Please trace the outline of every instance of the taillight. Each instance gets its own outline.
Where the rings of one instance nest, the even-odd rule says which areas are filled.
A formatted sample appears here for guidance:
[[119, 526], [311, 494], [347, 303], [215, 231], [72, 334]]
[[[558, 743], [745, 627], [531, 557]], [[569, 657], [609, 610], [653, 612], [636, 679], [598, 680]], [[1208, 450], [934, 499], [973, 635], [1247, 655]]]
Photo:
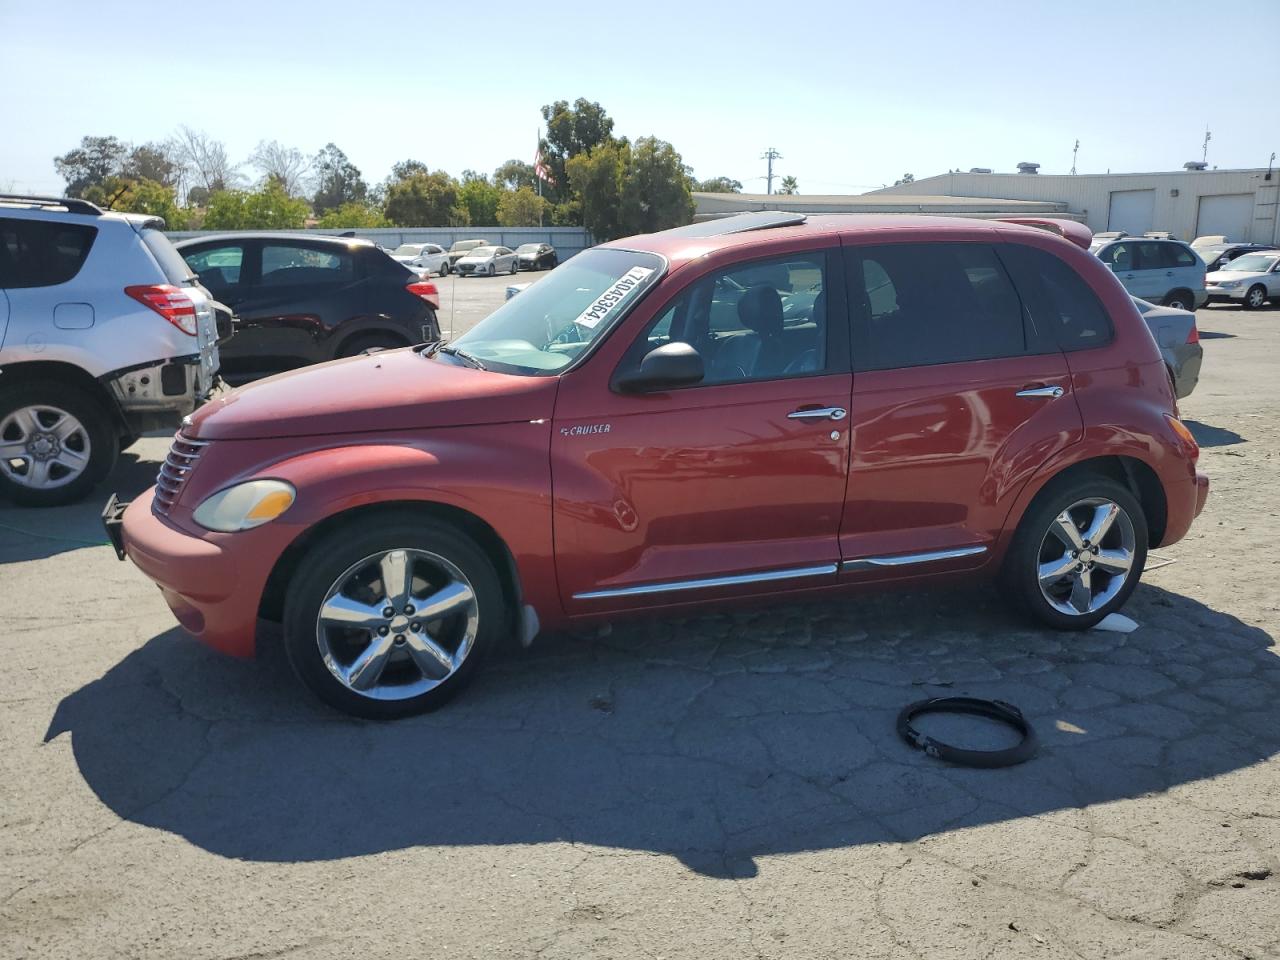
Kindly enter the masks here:
[[1164, 414], [1174, 432], [1183, 442], [1185, 450], [1190, 460], [1194, 461], [1198, 458], [1200, 451], [1199, 445], [1191, 432], [1181, 420], [1175, 416]]
[[405, 289], [410, 293], [419, 297], [433, 307], [433, 309], [439, 310], [439, 293], [438, 289], [434, 283], [429, 281], [417, 281], [408, 284]]
[[185, 334], [192, 336], [197, 336], [196, 307], [190, 297], [177, 287], [169, 284], [137, 285], [126, 287], [124, 293], [153, 310]]
[[1197, 328], [1193, 321], [1193, 323], [1185, 341], [1186, 344], [1194, 344], [1199, 343], [1200, 340]]

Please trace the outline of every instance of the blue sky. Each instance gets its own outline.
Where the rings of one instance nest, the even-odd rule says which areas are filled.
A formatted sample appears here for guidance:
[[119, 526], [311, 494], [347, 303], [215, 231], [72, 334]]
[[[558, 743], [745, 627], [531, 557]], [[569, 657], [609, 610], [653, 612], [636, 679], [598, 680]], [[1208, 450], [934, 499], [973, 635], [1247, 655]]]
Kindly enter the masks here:
[[261, 139], [276, 139], [310, 153], [334, 140], [374, 183], [399, 159], [416, 158], [457, 175], [466, 167], [488, 172], [508, 158], [532, 159], [542, 103], [582, 96], [599, 101], [616, 121], [615, 134], [669, 139], [700, 178], [726, 174], [763, 193], [763, 150], [772, 144], [784, 154], [774, 172], [797, 177], [803, 194], [862, 192], [911, 172], [918, 178], [956, 167], [986, 166], [1009, 172], [1019, 160], [1040, 161], [1043, 172], [1068, 172], [1077, 136], [1081, 173], [1174, 169], [1199, 156], [1206, 123], [1213, 129], [1208, 162], [1223, 167], [1263, 166], [1279, 148], [1280, 0], [1255, 0], [1242, 6], [1168, 0], [1036, 2], [764, 2], [528, 3], [313, 0], [304, 4], [226, 0], [206, 5], [123, 0], [106, 6], [81, 0], [0, 0], [0, 187], [53, 193], [62, 189], [51, 160], [89, 134], [112, 134], [135, 142], [165, 138], [182, 122], [222, 139], [239, 160]]

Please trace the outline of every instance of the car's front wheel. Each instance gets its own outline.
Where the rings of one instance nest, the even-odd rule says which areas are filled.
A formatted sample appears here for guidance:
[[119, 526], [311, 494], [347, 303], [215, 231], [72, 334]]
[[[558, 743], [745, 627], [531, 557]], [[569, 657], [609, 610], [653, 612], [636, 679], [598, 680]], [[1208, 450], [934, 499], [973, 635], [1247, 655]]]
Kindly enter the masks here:
[[435, 709], [468, 683], [486, 653], [496, 645], [510, 620], [497, 574], [486, 553], [456, 527], [409, 512], [397, 512], [338, 528], [315, 543], [302, 560], [290, 584], [284, 614], [284, 640], [289, 661], [302, 682], [323, 701], [341, 711], [369, 719], [394, 719]]
[[43, 507], [67, 504], [80, 500], [114, 468], [121, 446], [102, 403], [70, 384], [42, 383], [20, 383], [0, 390], [0, 494], [22, 505]]
[[1243, 303], [1245, 309], [1260, 309], [1264, 304], [1267, 298], [1267, 291], [1263, 285], [1256, 284], [1246, 292]]
[[1138, 583], [1145, 564], [1148, 545], [1148, 526], [1140, 503], [1127, 487], [1101, 474], [1078, 474], [1053, 481], [1039, 494], [1022, 519], [1005, 562], [1004, 582], [1013, 599], [1037, 620], [1057, 629], [1077, 630], [1089, 628], [1123, 605]]

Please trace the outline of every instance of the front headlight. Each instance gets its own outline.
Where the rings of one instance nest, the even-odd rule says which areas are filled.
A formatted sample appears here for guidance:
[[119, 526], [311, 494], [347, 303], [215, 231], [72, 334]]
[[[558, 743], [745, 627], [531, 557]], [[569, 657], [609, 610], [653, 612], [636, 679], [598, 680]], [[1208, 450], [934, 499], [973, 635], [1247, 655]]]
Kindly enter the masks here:
[[1242, 281], [1236, 280], [1221, 280], [1217, 282], [1217, 286], [1225, 288], [1234, 288], [1240, 286]]
[[293, 486], [281, 480], [262, 479], [245, 482], [225, 489], [204, 500], [194, 511], [193, 519], [207, 529], [220, 532], [232, 532], [250, 529], [269, 522], [284, 513], [294, 502], [296, 492]]

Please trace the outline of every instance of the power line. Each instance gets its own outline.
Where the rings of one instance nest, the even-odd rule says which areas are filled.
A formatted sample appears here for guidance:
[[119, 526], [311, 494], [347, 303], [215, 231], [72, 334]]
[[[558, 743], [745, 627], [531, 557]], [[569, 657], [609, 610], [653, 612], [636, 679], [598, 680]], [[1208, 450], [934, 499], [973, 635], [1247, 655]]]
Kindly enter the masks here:
[[760, 157], [768, 161], [767, 186], [767, 194], [772, 195], [772, 183], [774, 178], [773, 167], [774, 160], [783, 159], [782, 155], [774, 147], [769, 147], [764, 154]]

